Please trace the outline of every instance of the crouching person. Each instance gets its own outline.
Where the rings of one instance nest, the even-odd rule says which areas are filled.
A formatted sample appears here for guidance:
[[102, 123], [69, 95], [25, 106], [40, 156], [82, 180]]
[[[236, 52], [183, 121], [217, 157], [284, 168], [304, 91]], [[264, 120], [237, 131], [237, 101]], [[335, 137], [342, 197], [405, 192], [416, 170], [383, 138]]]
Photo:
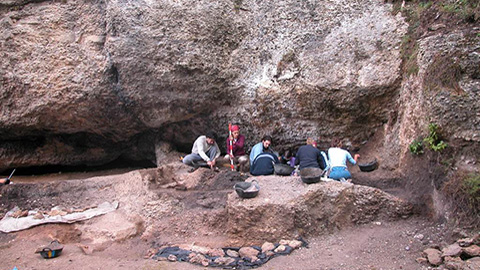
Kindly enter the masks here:
[[183, 163], [190, 166], [195, 167], [190, 171], [193, 171], [199, 167], [199, 166], [206, 165], [212, 169], [219, 170], [215, 166], [216, 160], [220, 155], [220, 150], [216, 142], [216, 134], [213, 132], [207, 132], [206, 135], [199, 136], [195, 141], [192, 148], [192, 153], [188, 155], [183, 158]]
[[274, 164], [276, 164], [279, 162], [277, 156], [273, 154], [268, 152], [264, 152], [257, 155], [255, 159], [254, 159], [250, 168], [250, 174], [255, 175], [253, 176], [264, 175], [269, 175], [274, 174]]
[[240, 134], [239, 125], [233, 125], [232, 128], [231, 137], [228, 138], [226, 142], [227, 150], [227, 154], [224, 158], [226, 163], [230, 163], [231, 159], [233, 162], [236, 165], [237, 171], [244, 172], [248, 172], [248, 162], [249, 160], [244, 148], [245, 140], [245, 135]]

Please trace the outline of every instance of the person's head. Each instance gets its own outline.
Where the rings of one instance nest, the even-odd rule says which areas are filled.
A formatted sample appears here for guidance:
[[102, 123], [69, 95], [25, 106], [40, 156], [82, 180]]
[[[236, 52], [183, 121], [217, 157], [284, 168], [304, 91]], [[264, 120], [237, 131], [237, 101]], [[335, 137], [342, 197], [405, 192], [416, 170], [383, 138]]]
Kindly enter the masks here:
[[336, 137], [334, 138], [333, 138], [331, 143], [331, 147], [336, 147], [341, 148], [343, 145], [342, 141], [337, 137]]
[[308, 145], [312, 145], [316, 147], [316, 143], [314, 139], [310, 137], [308, 137], [306, 141], [307, 146]]
[[212, 145], [215, 143], [216, 139], [216, 137], [217, 137], [215, 132], [211, 131], [210, 131], [205, 134], [206, 138], [207, 144]]
[[233, 138], [236, 139], [238, 138], [240, 134], [239, 127], [238, 125], [233, 125], [231, 129]]
[[262, 140], [263, 145], [264, 149], [268, 149], [272, 143], [272, 137], [268, 135], [267, 135], [263, 137]]

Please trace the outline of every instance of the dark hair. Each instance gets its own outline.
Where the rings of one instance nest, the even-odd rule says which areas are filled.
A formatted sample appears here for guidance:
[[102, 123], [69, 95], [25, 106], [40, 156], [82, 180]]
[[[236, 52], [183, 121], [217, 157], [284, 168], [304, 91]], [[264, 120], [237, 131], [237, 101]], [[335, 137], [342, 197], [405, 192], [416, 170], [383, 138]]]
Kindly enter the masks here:
[[342, 142], [338, 137], [334, 137], [336, 138], [333, 138], [331, 143], [331, 147], [340, 147], [342, 146]]
[[272, 137], [268, 135], [265, 135], [262, 139], [262, 141], [268, 141], [273, 142], [272, 139]]
[[215, 132], [211, 131], [207, 131], [209, 132], [206, 132], [205, 136], [208, 138], [210, 138], [214, 140], [215, 141], [217, 140], [217, 136]]

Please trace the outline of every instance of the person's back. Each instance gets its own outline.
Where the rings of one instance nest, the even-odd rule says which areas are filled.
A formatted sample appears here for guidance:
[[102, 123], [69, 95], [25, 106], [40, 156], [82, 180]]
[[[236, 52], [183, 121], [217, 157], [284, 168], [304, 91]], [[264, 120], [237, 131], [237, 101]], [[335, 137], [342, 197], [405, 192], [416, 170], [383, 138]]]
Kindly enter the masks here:
[[328, 151], [328, 157], [330, 164], [331, 170], [328, 177], [336, 180], [349, 179], [352, 177], [350, 173], [347, 168], [347, 159], [351, 164], [356, 165], [357, 161], [360, 156], [359, 154], [355, 154], [353, 158], [349, 152], [341, 148], [343, 143], [338, 138], [334, 138], [331, 145], [332, 146]]
[[252, 163], [252, 165], [250, 168], [250, 173], [255, 176], [262, 175], [270, 175], [274, 173], [274, 164], [278, 163], [278, 158], [273, 154], [267, 152], [265, 153], [260, 153], [255, 159]]
[[346, 165], [347, 159], [351, 164], [355, 165], [356, 163], [349, 152], [343, 149], [335, 147], [336, 148], [330, 148], [328, 151], [328, 156], [330, 163], [331, 167], [339, 167], [341, 166], [346, 167]]
[[326, 164], [322, 155], [321, 156], [321, 151], [310, 144], [309, 144], [302, 146], [298, 149], [297, 154], [295, 160], [296, 164], [300, 164], [300, 169], [313, 167], [314, 168], [319, 168], [323, 170], [326, 166]]

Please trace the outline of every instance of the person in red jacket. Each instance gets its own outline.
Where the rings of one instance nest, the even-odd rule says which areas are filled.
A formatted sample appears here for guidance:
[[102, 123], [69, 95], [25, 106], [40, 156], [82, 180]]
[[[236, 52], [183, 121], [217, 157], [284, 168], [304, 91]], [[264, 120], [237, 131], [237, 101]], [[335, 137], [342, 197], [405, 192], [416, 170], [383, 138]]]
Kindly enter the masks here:
[[[248, 168], [245, 167], [248, 163], [248, 154], [247, 156], [244, 147], [245, 141], [245, 135], [240, 134], [239, 125], [232, 125], [232, 137], [227, 139], [226, 143], [227, 147], [227, 154], [225, 158], [229, 163], [231, 158], [233, 159], [235, 166], [236, 164], [237, 171], [244, 172], [248, 171]], [[233, 156], [230, 154], [233, 153]]]

